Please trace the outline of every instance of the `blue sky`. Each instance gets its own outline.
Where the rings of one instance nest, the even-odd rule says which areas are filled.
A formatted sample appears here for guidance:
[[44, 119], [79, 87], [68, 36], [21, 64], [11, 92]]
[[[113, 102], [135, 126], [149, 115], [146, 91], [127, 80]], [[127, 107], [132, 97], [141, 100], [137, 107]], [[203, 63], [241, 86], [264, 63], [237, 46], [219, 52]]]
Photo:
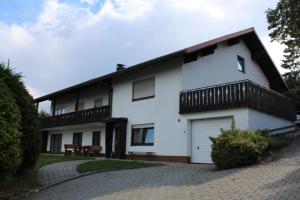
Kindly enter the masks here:
[[265, 12], [267, 8], [275, 8], [277, 0], [184, 0], [63, 0], [0, 0], [0, 59], [5, 60], [10, 59], [11, 65], [19, 72], [23, 73], [26, 86], [35, 97], [114, 71], [116, 63], [123, 63], [128, 66], [220, 36], [250, 27], [254, 27], [279, 68], [283, 47], [277, 43], [271, 43], [268, 34]]
[[[34, 21], [39, 14], [42, 8], [44, 0], [1, 0], [0, 3], [0, 18], [2, 22], [10, 24], [14, 24], [15, 23], [20, 24], [32, 21]], [[104, 1], [97, 1], [97, 3], [93, 4], [89, 4], [86, 2], [78, 0], [62, 0], [61, 3], [66, 3], [78, 6], [87, 8], [88, 7], [91, 11], [96, 12], [100, 9], [103, 4]]]

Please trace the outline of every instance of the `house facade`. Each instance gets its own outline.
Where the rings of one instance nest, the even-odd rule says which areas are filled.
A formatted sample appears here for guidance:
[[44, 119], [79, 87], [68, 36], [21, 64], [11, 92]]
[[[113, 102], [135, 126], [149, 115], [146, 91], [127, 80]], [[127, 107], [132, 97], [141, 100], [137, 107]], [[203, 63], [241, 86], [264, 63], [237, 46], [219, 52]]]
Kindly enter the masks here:
[[256, 34], [254, 29], [250, 28], [203, 43], [126, 68], [119, 66], [117, 71], [41, 97], [36, 99], [36, 103], [47, 100], [51, 100], [51, 116], [42, 120], [44, 152], [59, 153], [64, 152], [64, 144], [72, 144], [89, 145], [98, 144], [102, 147], [101, 154], [107, 157], [126, 158], [201, 163], [211, 163], [209, 136], [218, 136], [221, 128], [228, 129], [234, 119], [237, 128], [253, 130], [279, 128], [292, 125], [295, 117], [295, 105], [280, 93], [288, 90], [286, 85]]

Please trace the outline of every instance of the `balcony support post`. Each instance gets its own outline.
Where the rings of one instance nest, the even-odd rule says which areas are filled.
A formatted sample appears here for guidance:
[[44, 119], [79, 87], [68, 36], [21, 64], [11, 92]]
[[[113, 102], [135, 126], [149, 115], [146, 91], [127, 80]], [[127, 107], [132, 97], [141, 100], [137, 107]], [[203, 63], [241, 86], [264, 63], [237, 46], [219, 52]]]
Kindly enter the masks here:
[[107, 82], [104, 82], [103, 85], [108, 89], [109, 95], [109, 109], [110, 107], [109, 112], [109, 117], [112, 117], [112, 103], [113, 93], [113, 89], [111, 85], [111, 81]]
[[56, 98], [55, 96], [52, 100], [52, 116], [55, 116], [56, 102]]
[[79, 89], [77, 89], [76, 92], [76, 97], [75, 108], [75, 112], [79, 111], [78, 110], [79, 101], [79, 97], [80, 93], [79, 94]]
[[38, 113], [39, 106], [39, 102], [36, 103], [36, 109]]

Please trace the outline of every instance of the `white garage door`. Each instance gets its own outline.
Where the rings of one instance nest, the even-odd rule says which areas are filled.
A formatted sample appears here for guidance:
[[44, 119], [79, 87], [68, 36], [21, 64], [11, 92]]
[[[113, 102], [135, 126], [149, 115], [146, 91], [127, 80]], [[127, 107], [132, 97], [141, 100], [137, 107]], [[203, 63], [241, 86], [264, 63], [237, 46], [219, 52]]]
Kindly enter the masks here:
[[208, 119], [200, 120], [193, 120], [192, 123], [192, 156], [191, 161], [194, 163], [212, 163], [211, 156], [211, 141], [209, 140], [209, 136], [214, 137], [218, 136], [221, 132], [220, 131], [221, 127], [223, 129], [229, 129], [231, 125], [232, 121], [232, 117], [227, 117], [225, 118]]

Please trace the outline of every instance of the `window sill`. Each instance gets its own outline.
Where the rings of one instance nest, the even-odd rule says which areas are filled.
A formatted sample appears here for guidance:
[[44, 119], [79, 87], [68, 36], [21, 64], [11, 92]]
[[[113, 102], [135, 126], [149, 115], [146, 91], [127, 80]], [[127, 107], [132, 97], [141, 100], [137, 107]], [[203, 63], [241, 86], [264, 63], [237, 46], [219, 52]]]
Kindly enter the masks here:
[[147, 96], [149, 97], [145, 97], [134, 99], [132, 99], [133, 103], [135, 101], [138, 101], [148, 99], [154, 98], [156, 96]]
[[155, 144], [153, 143], [148, 143], [144, 144], [131, 144], [131, 146], [153, 146]]

